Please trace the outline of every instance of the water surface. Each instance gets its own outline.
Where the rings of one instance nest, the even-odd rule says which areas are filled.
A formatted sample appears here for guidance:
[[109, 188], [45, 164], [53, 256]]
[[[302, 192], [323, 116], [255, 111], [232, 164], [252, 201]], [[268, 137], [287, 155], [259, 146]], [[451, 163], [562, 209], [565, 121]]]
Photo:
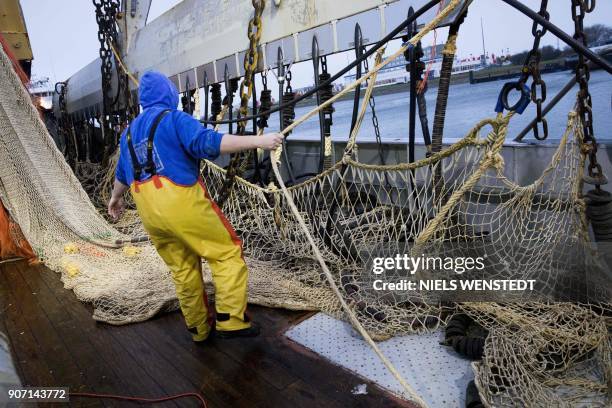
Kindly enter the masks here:
[[[450, 89], [444, 136], [446, 140], [458, 138], [466, 134], [473, 125], [482, 119], [494, 116], [494, 107], [505, 80], [472, 85], [468, 83], [455, 85]], [[408, 141], [408, 84], [406, 84], [406, 92], [375, 96], [376, 110], [380, 125], [382, 141]], [[595, 136], [599, 139], [612, 139], [612, 76], [601, 70], [592, 72], [589, 86], [593, 102]], [[577, 85], [566, 96], [547, 116], [549, 124], [549, 140], [559, 139], [564, 132], [568, 113], [574, 107]], [[352, 100], [344, 100], [334, 103], [335, 111], [333, 118], [332, 136], [334, 140], [346, 140], [349, 132], [352, 113]], [[551, 100], [556, 93], [570, 80], [573, 74], [571, 70], [543, 75], [547, 85], [547, 99]], [[532, 102], [524, 113], [513, 118], [509, 128], [509, 138], [513, 139], [535, 116], [535, 106]], [[318, 117], [316, 115], [295, 130], [291, 138], [302, 139], [319, 139]], [[362, 141], [373, 139], [374, 135], [369, 109], [359, 134]], [[426, 95], [430, 131], [432, 126], [437, 88], [431, 88]], [[273, 114], [269, 121], [272, 130], [278, 129], [278, 116]], [[296, 111], [296, 118], [310, 111], [313, 107], [298, 107]], [[417, 119], [416, 133], [418, 142], [422, 142], [422, 133]], [[524, 140], [530, 142], [537, 142], [530, 132]]]

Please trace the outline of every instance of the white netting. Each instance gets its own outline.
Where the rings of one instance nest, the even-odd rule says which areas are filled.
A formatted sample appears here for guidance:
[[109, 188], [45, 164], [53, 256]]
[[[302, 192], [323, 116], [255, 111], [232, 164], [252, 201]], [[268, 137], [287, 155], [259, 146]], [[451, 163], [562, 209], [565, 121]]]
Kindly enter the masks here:
[[[121, 324], [144, 320], [165, 309], [176, 307], [174, 287], [167, 269], [151, 245], [141, 246], [142, 253], [137, 256], [130, 256], [113, 244], [115, 240], [130, 238], [108, 224], [93, 205], [47, 131], [26, 91], [14, 73], [8, 57], [0, 51], [0, 198], [20, 227], [37, 255], [50, 269], [60, 272], [66, 287], [73, 290], [79, 299], [93, 303], [95, 307], [94, 318], [114, 324]], [[74, 254], [66, 253], [65, 247], [72, 243], [79, 252]]]

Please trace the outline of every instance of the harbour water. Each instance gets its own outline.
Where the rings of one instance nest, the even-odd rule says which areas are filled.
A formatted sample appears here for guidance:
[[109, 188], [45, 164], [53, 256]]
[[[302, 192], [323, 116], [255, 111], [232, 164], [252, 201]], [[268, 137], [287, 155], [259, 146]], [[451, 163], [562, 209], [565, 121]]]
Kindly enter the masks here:
[[[494, 115], [494, 109], [498, 95], [505, 81], [496, 81], [472, 85], [468, 83], [453, 85], [450, 90], [445, 126], [444, 138], [448, 141], [464, 136], [471, 127], [480, 120]], [[380, 125], [381, 137], [384, 142], [406, 142], [408, 138], [408, 84], [405, 92], [376, 96], [375, 90], [376, 111]], [[590, 90], [592, 97], [595, 135], [599, 140], [612, 139], [612, 80], [608, 74], [600, 70], [591, 73]], [[561, 137], [565, 129], [567, 113], [574, 107], [577, 84], [556, 107], [547, 115], [549, 126], [549, 141], [553, 142]], [[334, 103], [335, 111], [333, 117], [332, 138], [339, 141], [346, 140], [349, 133], [353, 104], [352, 100], [344, 100]], [[548, 102], [570, 80], [573, 74], [571, 70], [543, 75], [547, 88], [547, 98]], [[522, 115], [516, 115], [510, 124], [508, 140], [512, 140], [535, 116], [535, 106], [532, 102]], [[319, 135], [318, 117], [316, 115], [296, 129], [289, 139], [318, 139]], [[369, 108], [359, 136], [362, 141], [375, 139], [370, 112]], [[437, 88], [432, 88], [426, 94], [427, 106], [430, 129], [433, 121]], [[306, 113], [313, 108], [312, 106], [296, 108], [296, 118]], [[278, 129], [278, 117], [274, 114], [269, 121], [272, 130]], [[416, 143], [423, 141], [419, 123], [416, 124]], [[525, 142], [537, 142], [530, 131], [524, 139]]]

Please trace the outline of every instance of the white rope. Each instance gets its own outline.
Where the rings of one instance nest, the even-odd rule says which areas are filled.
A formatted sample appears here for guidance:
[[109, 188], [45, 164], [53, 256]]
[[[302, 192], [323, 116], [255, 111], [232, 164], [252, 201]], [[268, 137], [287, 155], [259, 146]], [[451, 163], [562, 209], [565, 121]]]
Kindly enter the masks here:
[[[386, 367], [402, 386], [410, 399], [422, 407], [427, 407], [426, 403], [405, 380], [387, 357], [382, 352], [357, 318], [344, 299], [318, 247], [308, 229], [305, 222], [284, 183], [277, 164], [280, 154], [280, 147], [271, 156], [272, 167], [280, 187], [294, 216], [297, 220], [311, 246], [316, 258], [330, 285], [332, 290], [337, 297], [348, 318], [356, 329], [378, 356]], [[389, 58], [378, 64], [367, 74], [347, 87], [329, 100], [315, 108], [281, 132], [286, 135], [290, 130], [301, 123], [314, 114], [337, 99], [342, 95], [377, 74], [379, 70], [402, 53], [410, 46], [418, 42], [426, 33], [432, 29], [453, 10], [458, 6], [460, 0], [454, 0], [443, 10], [415, 36], [411, 38], [408, 42]]]

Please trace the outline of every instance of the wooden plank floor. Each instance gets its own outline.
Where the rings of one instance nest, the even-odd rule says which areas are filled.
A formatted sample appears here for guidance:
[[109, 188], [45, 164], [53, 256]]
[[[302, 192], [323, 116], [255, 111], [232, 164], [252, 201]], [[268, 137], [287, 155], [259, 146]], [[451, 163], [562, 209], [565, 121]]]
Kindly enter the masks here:
[[[179, 312], [167, 313], [143, 323], [117, 327], [95, 322], [91, 317], [91, 307], [78, 301], [72, 292], [63, 288], [58, 275], [43, 266], [30, 267], [22, 262], [0, 265], [0, 330], [8, 334], [16, 367], [24, 386], [67, 386], [73, 391], [156, 397], [198, 391], [205, 397], [208, 407], [381, 407], [410, 406], [355, 375], [332, 364], [287, 339], [282, 332], [308, 315], [304, 313], [250, 306], [252, 317], [262, 325], [262, 336], [252, 339], [214, 340], [204, 345], [197, 345], [192, 342]], [[104, 400], [81, 399], [73, 397], [71, 406], [121, 406], [133, 404]], [[195, 400], [184, 399], [155, 406], [180, 407], [199, 406]], [[368, 384], [368, 395], [352, 395], [351, 389], [364, 382]]]

